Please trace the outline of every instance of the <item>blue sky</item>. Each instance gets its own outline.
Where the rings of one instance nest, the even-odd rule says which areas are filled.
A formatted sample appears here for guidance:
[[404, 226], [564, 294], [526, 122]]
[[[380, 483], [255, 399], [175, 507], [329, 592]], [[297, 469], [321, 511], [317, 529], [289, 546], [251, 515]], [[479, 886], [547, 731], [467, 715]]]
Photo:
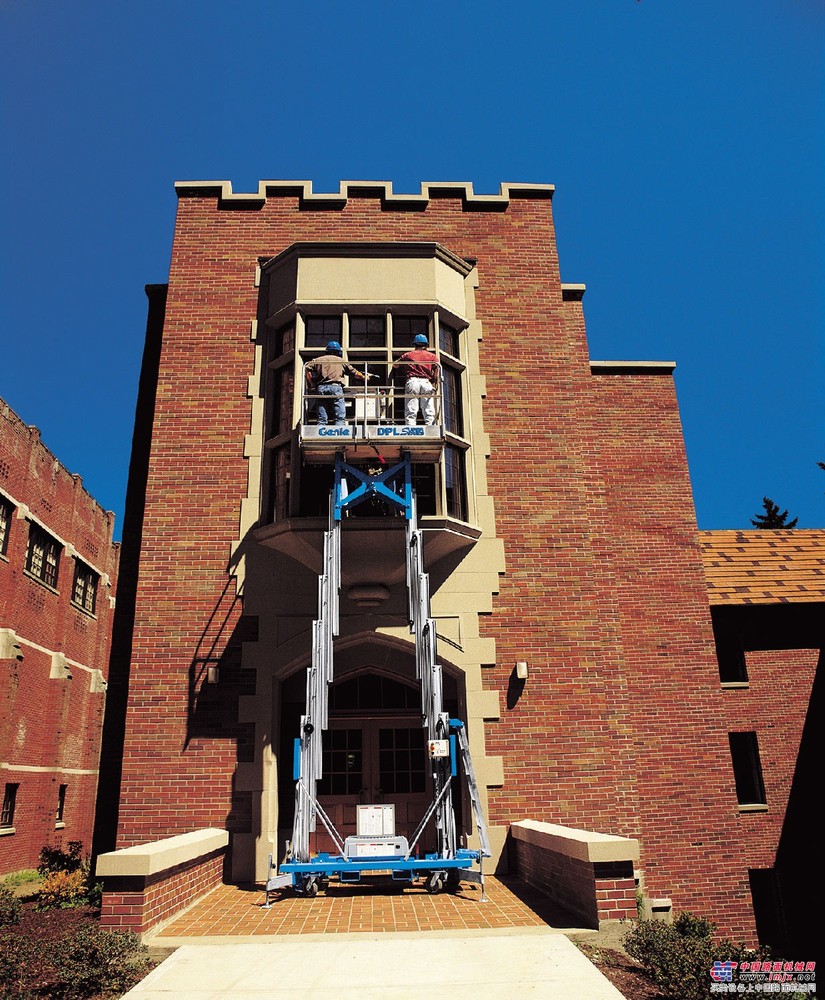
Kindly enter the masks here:
[[499, 181], [555, 183], [554, 207], [563, 281], [586, 283], [585, 314], [593, 359], [673, 360], [700, 528], [744, 527], [768, 494], [806, 527], [825, 527], [825, 410], [822, 400], [825, 362], [825, 4], [820, 0], [533, 0], [506, 6], [482, 0], [407, 3], [229, 0], [0, 0], [2, 250], [0, 395], [29, 423], [39, 426], [46, 444], [104, 506], [122, 515], [146, 311], [144, 284], [166, 281], [176, 205], [175, 179], [230, 179], [236, 191], [254, 189], [260, 178], [310, 178], [317, 190], [337, 189], [340, 179], [387, 179], [400, 191], [417, 191], [421, 180], [470, 180], [478, 191], [497, 191]]

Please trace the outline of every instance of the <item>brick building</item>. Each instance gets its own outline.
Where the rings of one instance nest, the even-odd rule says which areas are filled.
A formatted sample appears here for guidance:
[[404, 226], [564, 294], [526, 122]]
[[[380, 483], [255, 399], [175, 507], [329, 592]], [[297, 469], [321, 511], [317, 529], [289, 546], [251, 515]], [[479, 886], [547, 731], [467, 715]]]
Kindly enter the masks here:
[[0, 700], [0, 790], [4, 794], [0, 825], [0, 874], [36, 866], [43, 845], [64, 846], [70, 841], [81, 841], [88, 852], [91, 848], [119, 545], [111, 540], [115, 515], [106, 511], [84, 490], [80, 477], [68, 472], [42, 443], [38, 429], [27, 425], [0, 399]]
[[[256, 194], [234, 194], [227, 182], [178, 183], [179, 204], [168, 286], [151, 286], [147, 340], [124, 536], [124, 553], [98, 821], [98, 850], [126, 849], [197, 831], [227, 831], [228, 849], [215, 839], [193, 870], [244, 882], [265, 876], [268, 854], [280, 856], [292, 822], [292, 741], [301, 711], [334, 446], [309, 455], [314, 413], [302, 398], [303, 368], [331, 339], [342, 342], [347, 358], [393, 392], [387, 369], [419, 332], [428, 336], [441, 361], [439, 448], [412, 458], [448, 703], [466, 722], [499, 870], [511, 867], [564, 896], [586, 868], [602, 920], [635, 913], [634, 877], [649, 900], [713, 915], [724, 931], [756, 940], [755, 897], [765, 935], [777, 937], [778, 885], [772, 859], [821, 639], [810, 614], [804, 641], [786, 635], [767, 646], [742, 644], [750, 623], [720, 597], [711, 616], [702, 547], [714, 542], [698, 532], [670, 362], [590, 360], [583, 318], [583, 286], [560, 279], [548, 185], [503, 185], [499, 195], [479, 195], [465, 184], [423, 185], [418, 195], [399, 195], [386, 184], [343, 183], [338, 194], [317, 194], [304, 182], [262, 182]], [[403, 585], [403, 552], [391, 519], [369, 510], [345, 523], [341, 631], [336, 650], [330, 729], [344, 764], [323, 790], [333, 820], [347, 828], [356, 802], [394, 798], [402, 827], [419, 810], [413, 660]], [[739, 648], [768, 687], [780, 672], [792, 712], [771, 716], [783, 760], [764, 754], [769, 820], [750, 802], [739, 772], [756, 761], [751, 732], [761, 733], [757, 693], [724, 688], [713, 628], [723, 645]], [[115, 867], [108, 883], [113, 924], [131, 894], [159, 883], [148, 860], [143, 873]], [[379, 395], [372, 417], [351, 409], [349, 418], [398, 423], [402, 413]], [[365, 446], [351, 460], [376, 464], [381, 447]], [[185, 887], [183, 855], [174, 854], [168, 871]], [[607, 835], [628, 846], [621, 856], [602, 851]], [[821, 610], [822, 590], [805, 603]]]

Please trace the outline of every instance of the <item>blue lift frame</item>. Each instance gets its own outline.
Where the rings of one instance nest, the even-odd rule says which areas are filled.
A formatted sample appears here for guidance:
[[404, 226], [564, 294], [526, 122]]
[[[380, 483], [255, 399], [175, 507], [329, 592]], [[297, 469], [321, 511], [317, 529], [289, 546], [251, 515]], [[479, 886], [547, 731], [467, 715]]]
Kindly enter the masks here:
[[[277, 866], [270, 855], [265, 905], [269, 906], [270, 892], [289, 885], [301, 895], [317, 895], [319, 885], [335, 877], [343, 883], [357, 883], [366, 872], [389, 872], [392, 880], [410, 882], [424, 877], [426, 891], [437, 894], [444, 886], [456, 888], [461, 880], [480, 883], [484, 902], [483, 859], [490, 854], [464, 723], [458, 719], [449, 719], [449, 734], [443, 731], [447, 716], [440, 713], [438, 731], [449, 740], [449, 774], [443, 768], [432, 805], [423, 819], [405, 856], [391, 855], [350, 858], [343, 854], [320, 853], [304, 860], [288, 858]], [[418, 612], [412, 607], [416, 602], [411, 593], [411, 629], [423, 624], [420, 630], [427, 639], [435, 667], [434, 623], [429, 620], [429, 587], [421, 568], [420, 536], [417, 529], [410, 453], [404, 453], [402, 461], [382, 471], [362, 469], [349, 465], [340, 454], [336, 457], [334, 485], [331, 502], [330, 520], [337, 523], [351, 509], [375, 497], [401, 513], [408, 523], [409, 548], [416, 550], [412, 555], [408, 552], [408, 586], [412, 576], [423, 577], [416, 582]], [[482, 847], [478, 850], [454, 847], [422, 856], [411, 856], [426, 826], [440, 805], [452, 815], [449, 791], [453, 780], [458, 774], [458, 750], [461, 755]], [[308, 792], [303, 780], [304, 740], [300, 736], [294, 740], [293, 775], [298, 790], [296, 801], [301, 799], [301, 790], [332, 835], [334, 830], [313, 795]], [[426, 622], [422, 618], [421, 608], [425, 608]], [[436, 692], [440, 704], [440, 681]], [[476, 863], [479, 867], [477, 871], [468, 866]], [[336, 832], [332, 839], [341, 841]]]

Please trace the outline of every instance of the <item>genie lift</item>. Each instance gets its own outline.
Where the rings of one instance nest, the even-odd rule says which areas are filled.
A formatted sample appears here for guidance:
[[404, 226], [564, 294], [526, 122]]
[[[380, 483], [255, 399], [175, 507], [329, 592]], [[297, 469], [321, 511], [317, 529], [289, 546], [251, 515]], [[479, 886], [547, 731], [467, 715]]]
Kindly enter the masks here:
[[[413, 883], [422, 879], [428, 893], [457, 889], [462, 880], [481, 884], [483, 901], [483, 859], [490, 857], [489, 842], [464, 724], [443, 711], [441, 666], [436, 659], [436, 625], [430, 614], [429, 576], [423, 571], [423, 538], [417, 522], [410, 453], [402, 452], [402, 460], [384, 471], [368, 471], [348, 464], [340, 451], [336, 457], [334, 488], [330, 500], [329, 527], [324, 536], [322, 572], [319, 579], [318, 616], [312, 627], [312, 656], [307, 675], [306, 709], [294, 747], [295, 811], [292, 841], [280, 866], [274, 865], [270, 855], [265, 904], [269, 905], [271, 891], [290, 886], [300, 895], [313, 896], [331, 880], [357, 884], [365, 873], [389, 873], [392, 880]], [[358, 834], [342, 838], [317, 799], [317, 783], [322, 776], [322, 735], [328, 726], [328, 692], [333, 680], [333, 639], [338, 635], [342, 519], [352, 508], [375, 497], [406, 519], [406, 572], [410, 629], [415, 638], [416, 675], [421, 687], [422, 718], [432, 778], [433, 799], [410, 840], [386, 831], [386, 818], [379, 833], [361, 831], [362, 814], [383, 810], [392, 815], [392, 806], [360, 806]], [[458, 848], [451, 790], [461, 773], [467, 785], [481, 849]], [[337, 849], [335, 853], [310, 854], [310, 836], [320, 820]], [[436, 852], [421, 855], [417, 847], [430, 821], [435, 827]]]

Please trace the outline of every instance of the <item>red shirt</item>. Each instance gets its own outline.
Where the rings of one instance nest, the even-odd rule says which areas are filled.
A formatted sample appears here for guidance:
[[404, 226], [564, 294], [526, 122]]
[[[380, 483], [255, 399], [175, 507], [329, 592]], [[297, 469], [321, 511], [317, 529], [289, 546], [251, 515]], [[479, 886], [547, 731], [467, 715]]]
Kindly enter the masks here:
[[438, 361], [437, 356], [428, 350], [415, 349], [402, 355], [395, 364], [398, 366], [405, 365], [407, 378], [415, 377], [435, 381], [438, 370]]

